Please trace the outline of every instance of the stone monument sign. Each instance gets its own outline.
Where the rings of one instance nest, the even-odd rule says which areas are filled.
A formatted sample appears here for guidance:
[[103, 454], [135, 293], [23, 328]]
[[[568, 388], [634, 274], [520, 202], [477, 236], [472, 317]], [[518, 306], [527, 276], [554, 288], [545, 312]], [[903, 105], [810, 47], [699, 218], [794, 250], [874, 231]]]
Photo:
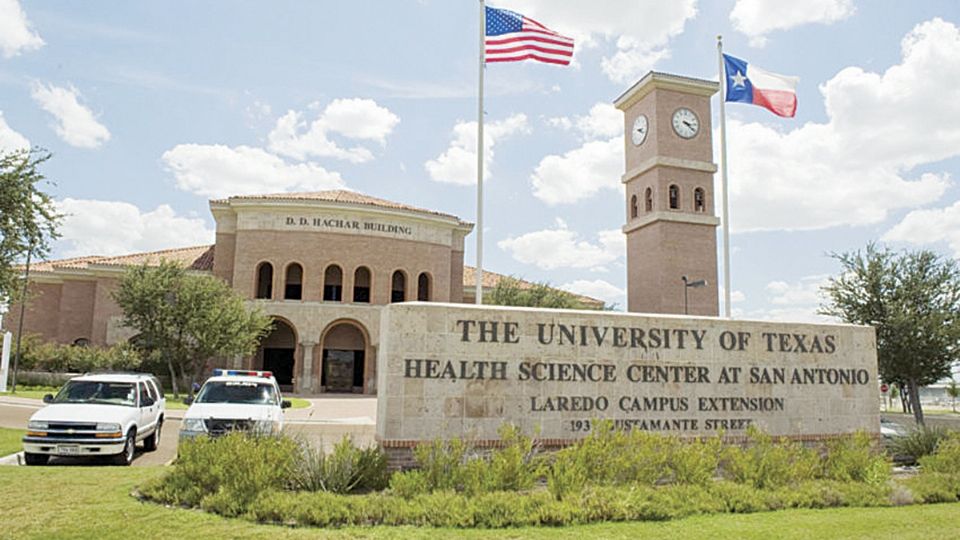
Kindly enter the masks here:
[[688, 437], [722, 434], [736, 439], [754, 424], [769, 433], [808, 441], [862, 430], [875, 435], [879, 429], [877, 362], [874, 329], [860, 326], [742, 321], [703, 317], [476, 306], [458, 304], [408, 303], [388, 305], [382, 312], [378, 373], [377, 437], [385, 448], [400, 448], [436, 438], [469, 437], [479, 443], [495, 443], [500, 424], [511, 422], [548, 445], [563, 445], [588, 434], [597, 420], [612, 420], [617, 427]]

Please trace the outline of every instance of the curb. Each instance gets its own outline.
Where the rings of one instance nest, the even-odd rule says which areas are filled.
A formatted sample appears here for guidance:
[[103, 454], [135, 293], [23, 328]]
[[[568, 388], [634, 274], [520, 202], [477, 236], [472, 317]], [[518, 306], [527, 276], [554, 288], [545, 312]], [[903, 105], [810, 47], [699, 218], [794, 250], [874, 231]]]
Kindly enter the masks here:
[[23, 451], [2, 457], [0, 457], [0, 466], [18, 466], [22, 464]]

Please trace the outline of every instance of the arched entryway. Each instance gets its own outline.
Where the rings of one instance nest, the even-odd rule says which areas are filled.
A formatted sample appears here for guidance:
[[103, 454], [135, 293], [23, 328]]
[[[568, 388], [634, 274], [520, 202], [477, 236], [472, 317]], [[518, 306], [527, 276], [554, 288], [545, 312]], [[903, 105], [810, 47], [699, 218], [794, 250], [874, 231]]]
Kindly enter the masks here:
[[262, 369], [272, 372], [283, 392], [292, 392], [297, 342], [296, 332], [291, 325], [280, 319], [275, 318], [273, 322], [273, 329], [261, 342], [259, 354]]
[[367, 366], [367, 348], [368, 342], [365, 331], [357, 323], [350, 321], [343, 321], [332, 324], [322, 336], [322, 346], [321, 384], [325, 392], [362, 393], [364, 389], [364, 383]]

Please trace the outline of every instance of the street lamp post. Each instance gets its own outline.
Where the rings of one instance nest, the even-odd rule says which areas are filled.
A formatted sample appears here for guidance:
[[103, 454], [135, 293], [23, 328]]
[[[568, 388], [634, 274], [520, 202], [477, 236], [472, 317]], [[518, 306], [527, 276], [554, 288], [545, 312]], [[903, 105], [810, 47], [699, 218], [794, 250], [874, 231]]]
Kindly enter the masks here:
[[692, 287], [695, 288], [701, 288], [706, 286], [707, 284], [706, 280], [700, 279], [701, 280], [690, 281], [687, 276], [682, 276], [681, 279], [684, 284], [684, 315], [688, 314], [688, 289]]

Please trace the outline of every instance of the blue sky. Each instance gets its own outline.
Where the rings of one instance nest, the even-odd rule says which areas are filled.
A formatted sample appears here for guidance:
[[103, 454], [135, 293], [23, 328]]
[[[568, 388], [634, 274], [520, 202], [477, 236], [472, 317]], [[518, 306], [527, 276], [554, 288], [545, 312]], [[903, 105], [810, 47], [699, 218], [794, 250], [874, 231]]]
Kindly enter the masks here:
[[[783, 120], [760, 108], [731, 103], [727, 108], [731, 200], [733, 309], [736, 317], [815, 321], [818, 286], [839, 267], [826, 253], [859, 249], [873, 239], [900, 248], [928, 247], [951, 257], [960, 256], [960, 5], [952, 1], [921, 2], [822, 0], [788, 3], [773, 1], [504, 0], [490, 4], [519, 11], [578, 40], [574, 65], [566, 68], [530, 63], [492, 64], [486, 72], [487, 155], [485, 265], [490, 270], [553, 283], [625, 306], [622, 175], [622, 120], [611, 101], [650, 69], [716, 80], [716, 34], [724, 35], [725, 51], [771, 71], [800, 76], [798, 114]], [[475, 144], [478, 2], [466, 1], [89, 2], [0, 0], [0, 149], [36, 144], [55, 154], [44, 168], [63, 211], [69, 214], [54, 256], [125, 253], [212, 242], [213, 223], [206, 204], [210, 198], [252, 192], [300, 191], [341, 187], [475, 219]], [[472, 263], [476, 252], [470, 235], [466, 262]]]

